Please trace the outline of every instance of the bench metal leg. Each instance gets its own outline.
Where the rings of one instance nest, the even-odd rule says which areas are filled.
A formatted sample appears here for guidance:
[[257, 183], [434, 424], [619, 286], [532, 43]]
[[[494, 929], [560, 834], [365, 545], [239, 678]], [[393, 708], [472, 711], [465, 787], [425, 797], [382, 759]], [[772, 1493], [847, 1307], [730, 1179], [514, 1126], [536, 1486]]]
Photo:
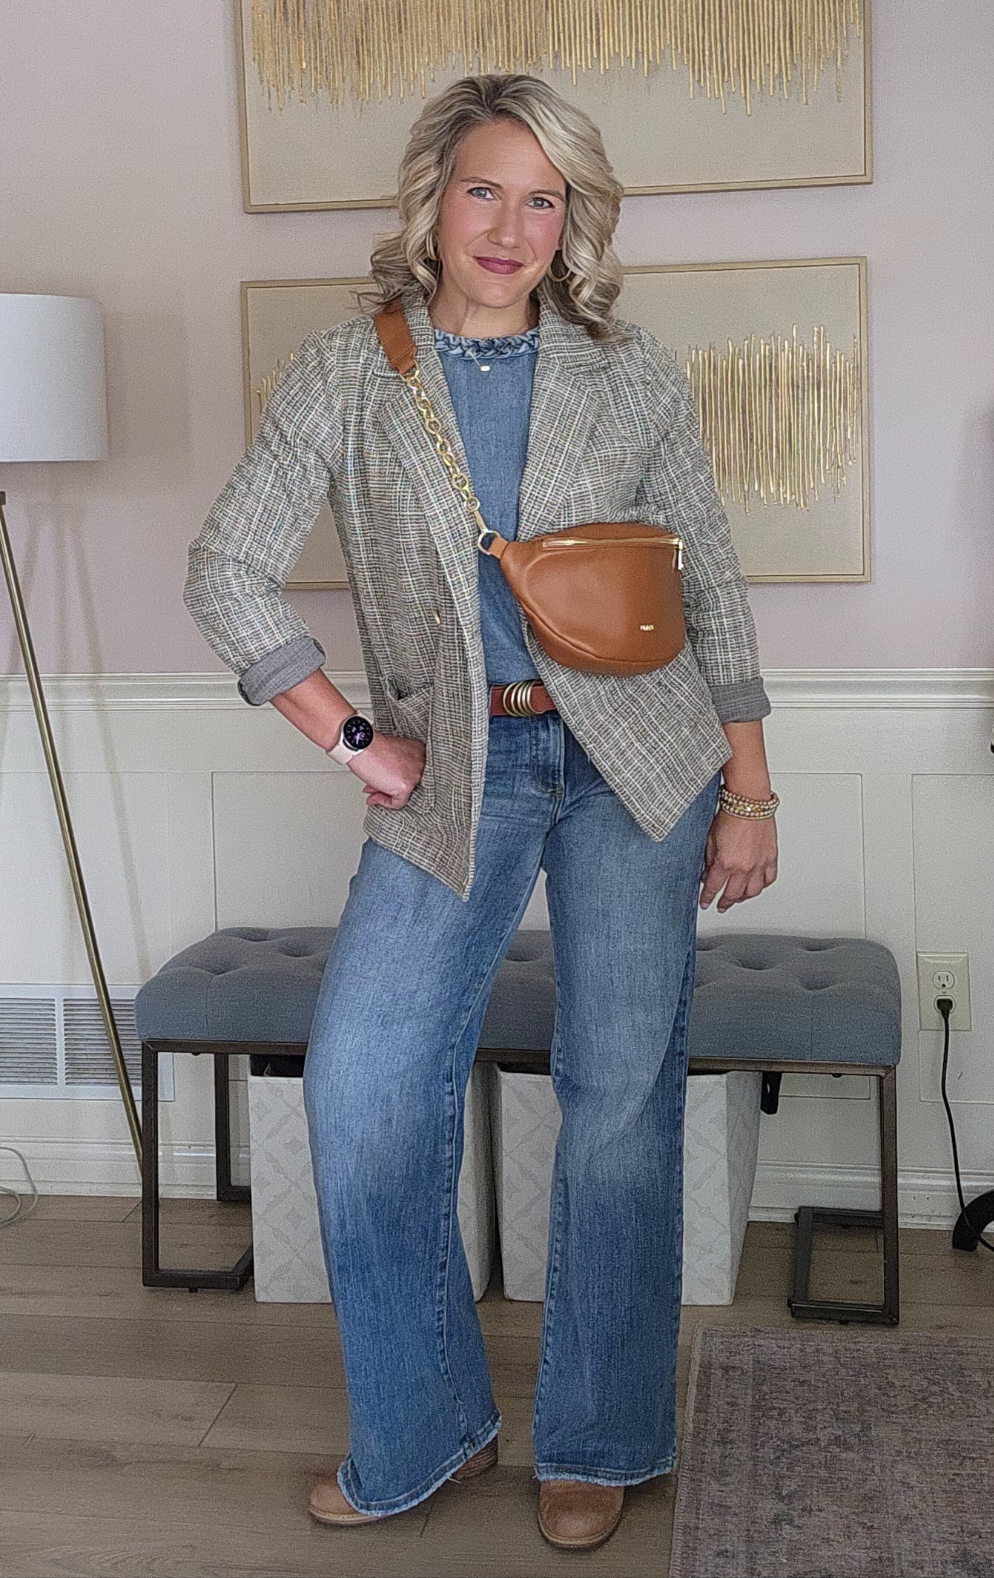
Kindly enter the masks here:
[[[163, 1268], [160, 1264], [160, 1209], [158, 1095], [158, 1053], [154, 1046], [143, 1042], [142, 1049], [142, 1277], [143, 1285], [149, 1287], [185, 1288], [193, 1292], [201, 1288], [237, 1291], [243, 1287], [252, 1270], [253, 1250], [251, 1244], [230, 1270]], [[218, 1199], [234, 1197], [220, 1194], [220, 1181], [223, 1168], [222, 1151], [220, 1147], [217, 1151]], [[227, 1087], [226, 1056], [215, 1057], [215, 1093], [217, 1089], [217, 1064], [225, 1065], [225, 1091]], [[230, 1188], [230, 1143], [223, 1148], [227, 1163], [228, 1188]], [[227, 1133], [227, 1110], [225, 1120]]]
[[[878, 1078], [881, 1185], [881, 1211], [869, 1211], [801, 1207], [796, 1213], [794, 1292], [787, 1302], [794, 1318], [836, 1320], [843, 1324], [856, 1323], [895, 1325], [899, 1323], [899, 1269], [896, 1092], [896, 1066]], [[809, 1286], [813, 1231], [818, 1224], [848, 1227], [883, 1227], [884, 1298], [881, 1304], [855, 1301], [813, 1300], [809, 1298]]]
[[215, 1148], [216, 1194], [217, 1201], [229, 1203], [249, 1203], [251, 1196], [249, 1186], [233, 1184], [231, 1174], [231, 1142], [229, 1064], [227, 1054], [215, 1052], [214, 1057]]

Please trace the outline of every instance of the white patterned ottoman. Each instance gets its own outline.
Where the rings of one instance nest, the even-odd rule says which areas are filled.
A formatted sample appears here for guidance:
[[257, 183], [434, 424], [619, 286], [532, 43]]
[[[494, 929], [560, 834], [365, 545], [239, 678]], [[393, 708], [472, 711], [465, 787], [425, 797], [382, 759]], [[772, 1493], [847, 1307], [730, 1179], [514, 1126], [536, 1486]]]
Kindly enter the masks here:
[[[300, 1077], [250, 1073], [248, 1080], [255, 1296], [261, 1302], [302, 1303], [329, 1302], [329, 1292], [320, 1239], [318, 1216]], [[487, 1092], [490, 1070], [481, 1065], [473, 1069], [466, 1100], [463, 1163], [459, 1181], [457, 1213], [475, 1296], [479, 1300], [489, 1283], [495, 1253], [495, 1216]]]
[[[683, 1304], [716, 1305], [732, 1303], [755, 1175], [759, 1137], [762, 1073], [690, 1074], [687, 1087], [684, 1158]], [[552, 1166], [561, 1115], [549, 1075], [507, 1071], [495, 1069], [492, 1116], [498, 1218], [505, 1296], [511, 1299], [540, 1301], [544, 1298]]]

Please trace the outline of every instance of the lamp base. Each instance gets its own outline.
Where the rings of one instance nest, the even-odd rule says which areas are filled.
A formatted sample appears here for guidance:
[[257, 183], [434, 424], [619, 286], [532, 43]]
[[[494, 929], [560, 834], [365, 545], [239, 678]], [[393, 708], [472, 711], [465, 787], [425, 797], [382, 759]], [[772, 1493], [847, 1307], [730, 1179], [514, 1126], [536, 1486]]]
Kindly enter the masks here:
[[107, 986], [54, 738], [52, 731], [4, 512], [6, 493], [0, 490], [0, 554], [17, 636], [41, 741], [91, 973], [115, 1067], [115, 1071], [139, 1168], [142, 1160], [140, 1121]]

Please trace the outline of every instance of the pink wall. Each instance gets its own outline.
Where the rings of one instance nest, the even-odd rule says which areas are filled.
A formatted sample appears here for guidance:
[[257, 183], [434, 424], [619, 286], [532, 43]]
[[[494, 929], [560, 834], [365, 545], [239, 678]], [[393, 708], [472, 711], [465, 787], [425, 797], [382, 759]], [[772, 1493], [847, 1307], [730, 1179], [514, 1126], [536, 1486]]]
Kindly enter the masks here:
[[[106, 310], [113, 459], [98, 465], [0, 467], [42, 665], [49, 672], [203, 671], [214, 666], [180, 601], [186, 545], [242, 450], [239, 280], [363, 273], [374, 238], [395, 221], [387, 211], [247, 216], [241, 211], [232, 6], [225, 0], [5, 0], [0, 13], [0, 290], [93, 295]], [[994, 311], [990, 310], [993, 159], [988, 71], [994, 54], [994, 8], [968, 0], [873, 0], [876, 181], [869, 187], [628, 199], [618, 246], [625, 263], [861, 254], [869, 256], [875, 580], [859, 587], [757, 586], [752, 593], [766, 667], [994, 667], [990, 617], [994, 488]], [[297, 594], [333, 668], [360, 666], [347, 593]], [[0, 671], [17, 668], [8, 621], [0, 611]]]

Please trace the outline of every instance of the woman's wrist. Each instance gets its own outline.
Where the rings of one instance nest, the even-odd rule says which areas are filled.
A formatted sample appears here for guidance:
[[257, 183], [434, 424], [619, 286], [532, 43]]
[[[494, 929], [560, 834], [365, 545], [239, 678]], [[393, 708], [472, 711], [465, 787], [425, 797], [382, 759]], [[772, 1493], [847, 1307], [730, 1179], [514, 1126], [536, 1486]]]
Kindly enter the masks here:
[[272, 699], [273, 706], [309, 739], [326, 752], [338, 744], [343, 723], [356, 712], [347, 699], [331, 683], [323, 672], [318, 670], [308, 678]]
[[770, 800], [772, 789], [765, 750], [762, 721], [749, 721], [722, 725], [732, 753], [723, 768], [723, 783], [731, 793], [761, 801]]
[[723, 785], [731, 794], [758, 801], [769, 801], [773, 792], [769, 774], [762, 775], [745, 773], [737, 774], [726, 769], [723, 773]]
[[774, 791], [768, 797], [758, 798], [733, 793], [725, 786], [721, 787], [718, 802], [719, 810], [732, 816], [755, 820], [773, 818], [779, 806], [779, 798]]

